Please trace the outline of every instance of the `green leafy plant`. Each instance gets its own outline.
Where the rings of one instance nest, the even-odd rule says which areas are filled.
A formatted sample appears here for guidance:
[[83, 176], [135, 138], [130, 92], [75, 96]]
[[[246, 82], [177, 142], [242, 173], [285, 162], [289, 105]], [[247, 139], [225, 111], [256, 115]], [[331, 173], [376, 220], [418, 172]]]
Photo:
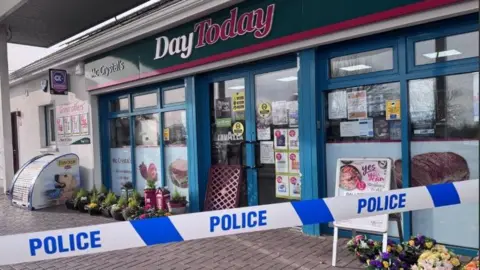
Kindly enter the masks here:
[[95, 185], [94, 185], [90, 193], [92, 195], [97, 195], [97, 199], [98, 197], [98, 195], [99, 193]]
[[177, 189], [176, 188], [170, 200], [171, 203], [185, 205], [188, 203], [185, 196], [183, 196], [179, 193]]
[[103, 195], [107, 195], [109, 193], [108, 190], [105, 185], [102, 185], [100, 193], [105, 194]]
[[115, 193], [111, 192], [109, 192], [106, 197], [102, 204], [102, 207], [107, 208], [113, 205], [117, 202], [117, 199]]
[[152, 181], [148, 180], [147, 179], [146, 184], [145, 190], [156, 190], [156, 185], [155, 181]]
[[87, 190], [86, 190], [82, 188], [76, 193], [75, 199], [78, 200], [79, 200], [83, 197], [87, 197], [88, 195], [88, 194]]
[[99, 195], [97, 193], [93, 192], [92, 193], [92, 194], [89, 199], [90, 199], [90, 203], [98, 204], [98, 200], [99, 202], [98, 197]]

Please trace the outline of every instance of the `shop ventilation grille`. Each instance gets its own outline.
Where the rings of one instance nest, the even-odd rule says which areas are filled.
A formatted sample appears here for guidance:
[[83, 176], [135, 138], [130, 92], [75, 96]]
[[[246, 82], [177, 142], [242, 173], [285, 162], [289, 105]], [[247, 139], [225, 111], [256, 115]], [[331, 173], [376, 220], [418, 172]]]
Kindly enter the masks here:
[[209, 172], [209, 179], [205, 201], [204, 210], [207, 211], [229, 209], [235, 208], [239, 206], [240, 198], [240, 191], [243, 181], [243, 170], [241, 166], [237, 165], [213, 165]]

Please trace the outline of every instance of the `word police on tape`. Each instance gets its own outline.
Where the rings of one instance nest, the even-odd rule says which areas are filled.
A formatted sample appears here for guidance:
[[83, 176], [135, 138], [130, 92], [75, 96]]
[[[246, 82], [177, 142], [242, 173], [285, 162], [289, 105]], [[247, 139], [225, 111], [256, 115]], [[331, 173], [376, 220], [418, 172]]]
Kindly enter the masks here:
[[[359, 195], [293, 202], [189, 214], [175, 216], [98, 225], [32, 233], [0, 236], [0, 265], [4, 265], [102, 252], [168, 243], [243, 233], [344, 220], [384, 214], [479, 202], [478, 187], [479, 183], [478, 179], [452, 183], [435, 185]], [[120, 242], [118, 235], [122, 235]]]

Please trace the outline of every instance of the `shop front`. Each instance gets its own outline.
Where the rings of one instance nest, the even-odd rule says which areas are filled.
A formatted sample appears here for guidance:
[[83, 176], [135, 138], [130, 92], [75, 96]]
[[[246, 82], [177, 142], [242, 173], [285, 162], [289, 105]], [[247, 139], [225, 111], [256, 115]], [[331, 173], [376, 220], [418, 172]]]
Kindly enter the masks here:
[[[421, 12], [432, 12], [452, 4], [470, 1], [372, 1], [367, 5], [363, 1], [335, 1], [328, 4], [312, 1], [248, 1], [92, 58], [86, 65], [86, 88], [99, 98], [102, 180], [107, 187], [118, 193], [123, 182], [132, 182], [136, 190], [143, 190], [146, 180], [155, 180], [157, 187], [167, 187], [188, 196], [190, 211], [202, 211], [209, 168], [217, 164], [241, 165], [245, 171], [240, 206], [256, 205], [335, 196], [337, 160], [341, 158], [387, 158], [392, 160], [392, 189], [479, 178], [478, 49], [478, 14], [468, 14], [449, 19], [432, 18], [428, 23], [409, 22], [400, 27], [389, 27], [367, 34], [351, 34], [332, 43], [327, 40], [309, 45], [298, 45], [302, 42], [360, 26]], [[478, 205], [463, 205], [447, 208], [406, 213], [402, 215], [403, 236], [408, 237], [419, 233], [436, 238], [439, 242], [458, 247], [466, 253], [478, 248]], [[304, 227], [304, 232], [315, 235], [332, 232], [332, 225]], [[399, 237], [398, 232], [392, 224], [389, 235]], [[257, 56], [273, 48], [283, 48], [264, 56]], [[346, 2], [350, 6], [347, 13], [342, 7]], [[210, 66], [216, 63], [226, 63], [219, 66]], [[352, 193], [359, 186], [351, 186]], [[256, 55], [255, 61], [247, 59]]]

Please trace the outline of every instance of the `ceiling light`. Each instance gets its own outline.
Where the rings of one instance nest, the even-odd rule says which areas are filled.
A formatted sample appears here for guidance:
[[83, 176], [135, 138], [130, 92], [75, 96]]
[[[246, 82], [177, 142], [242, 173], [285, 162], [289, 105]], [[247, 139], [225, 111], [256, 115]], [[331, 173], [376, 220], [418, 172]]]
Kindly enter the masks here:
[[449, 50], [445, 51], [437, 52], [424, 54], [422, 55], [428, 58], [433, 59], [445, 57], [457, 55], [463, 54], [462, 53], [456, 50]]
[[288, 82], [292, 81], [296, 81], [297, 79], [297, 77], [295, 76], [290, 76], [286, 77], [277, 79], [277, 81]]
[[246, 88], [243, 86], [231, 86], [233, 87], [229, 87], [228, 89], [235, 90], [240, 90]]
[[351, 72], [349, 71], [355, 71], [367, 69], [371, 69], [372, 67], [367, 65], [359, 64], [361, 65], [357, 65], [345, 67], [339, 68], [342, 70]]

